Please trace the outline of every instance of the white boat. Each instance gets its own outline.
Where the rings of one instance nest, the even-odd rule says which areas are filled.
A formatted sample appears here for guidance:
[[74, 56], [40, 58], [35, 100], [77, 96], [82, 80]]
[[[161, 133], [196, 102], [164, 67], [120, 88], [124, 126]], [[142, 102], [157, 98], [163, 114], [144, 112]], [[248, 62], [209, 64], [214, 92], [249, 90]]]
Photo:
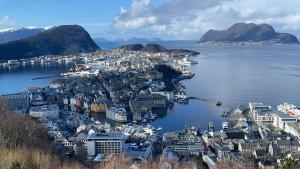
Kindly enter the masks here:
[[285, 104], [281, 104], [277, 106], [278, 111], [285, 113], [291, 116], [298, 116], [299, 118], [300, 114], [300, 109], [296, 106], [292, 104], [284, 103]]
[[162, 127], [158, 127], [157, 130], [158, 131], [162, 130]]
[[229, 129], [228, 128], [228, 122], [222, 122], [222, 126], [223, 130]]

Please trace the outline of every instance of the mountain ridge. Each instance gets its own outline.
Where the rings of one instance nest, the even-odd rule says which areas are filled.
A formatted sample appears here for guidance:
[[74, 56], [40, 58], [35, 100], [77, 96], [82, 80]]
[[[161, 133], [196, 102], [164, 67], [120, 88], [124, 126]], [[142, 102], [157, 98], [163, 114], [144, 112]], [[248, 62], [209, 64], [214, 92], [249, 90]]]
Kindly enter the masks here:
[[0, 60], [18, 59], [27, 58], [44, 55], [53, 55], [70, 54], [84, 52], [92, 52], [100, 49], [92, 39], [88, 33], [85, 29], [78, 25], [63, 25], [51, 28], [36, 35], [28, 37], [24, 39], [8, 42], [0, 45]]
[[128, 44], [120, 46], [119, 49], [121, 49], [129, 51], [135, 51], [148, 52], [152, 53], [161, 52], [167, 52], [184, 53], [189, 53], [191, 55], [196, 55], [200, 54], [199, 52], [191, 50], [183, 49], [167, 49], [161, 45], [153, 43], [149, 43], [144, 46], [141, 44]]
[[252, 23], [237, 23], [225, 30], [213, 30], [211, 29], [204, 34], [201, 38], [199, 42], [201, 43], [208, 42], [221, 42], [228, 43], [249, 42], [264, 42], [275, 43], [286, 44], [299, 43], [297, 37], [291, 34], [287, 33], [280, 33], [276, 32], [272, 26], [264, 23], [259, 25]]

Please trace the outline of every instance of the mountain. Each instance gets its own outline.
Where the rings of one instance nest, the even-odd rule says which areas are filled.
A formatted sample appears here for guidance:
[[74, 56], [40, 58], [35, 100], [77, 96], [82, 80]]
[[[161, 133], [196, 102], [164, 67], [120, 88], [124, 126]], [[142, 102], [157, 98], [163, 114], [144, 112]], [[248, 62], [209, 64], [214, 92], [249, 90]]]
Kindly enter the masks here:
[[139, 51], [143, 49], [145, 47], [141, 44], [126, 44], [128, 45], [123, 45], [118, 48], [128, 51]]
[[45, 28], [22, 28], [20, 29], [14, 29], [4, 30], [0, 31], [0, 43], [6, 43], [6, 42], [18, 40], [23, 39], [28, 37], [33, 36], [46, 30]]
[[129, 44], [120, 46], [119, 49], [121, 49], [129, 51], [136, 51], [149, 52], [154, 53], [159, 52], [163, 52], [180, 53], [187, 53], [191, 55], [196, 55], [200, 54], [199, 52], [191, 50], [183, 49], [168, 49], [158, 44], [150, 43], [145, 46], [145, 47], [141, 44]]
[[127, 40], [121, 39], [109, 40], [102, 38], [94, 38], [94, 40], [101, 48], [105, 49], [109, 49], [118, 48], [120, 46], [130, 44], [141, 44], [146, 45], [148, 43], [155, 43], [163, 41], [162, 39], [158, 38], [148, 38], [150, 39], [142, 38], [138, 38], [134, 37]]
[[26, 58], [44, 55], [56, 55], [77, 53], [84, 52], [92, 52], [100, 49], [85, 30], [85, 29], [80, 26], [76, 25], [64, 25], [62, 26], [54, 27], [36, 35], [24, 39], [8, 42], [9, 43], [0, 44], [0, 60], [17, 59]]
[[299, 43], [299, 42], [295, 36], [291, 34], [285, 33], [277, 33], [273, 28], [273, 27], [267, 24], [262, 24], [258, 25], [253, 23], [245, 24], [247, 23], [238, 23], [231, 26], [231, 27], [226, 30], [210, 30], [203, 35], [199, 42], [223, 42], [227, 43], [244, 42], [260, 42], [277, 43], [284, 44]]
[[144, 52], [167, 52], [168, 50], [162, 46], [158, 44], [150, 43], [146, 45], [142, 50]]
[[195, 55], [199, 55], [200, 53], [200, 52], [192, 50], [182, 49], [170, 49], [167, 51], [175, 53], [188, 53], [193, 56]]
[[158, 38], [148, 38], [150, 39], [143, 38], [139, 38], [133, 37], [135, 38], [131, 38], [127, 40], [127, 43], [141, 43], [145, 44], [151, 42], [155, 42], [162, 41], [162, 39]]

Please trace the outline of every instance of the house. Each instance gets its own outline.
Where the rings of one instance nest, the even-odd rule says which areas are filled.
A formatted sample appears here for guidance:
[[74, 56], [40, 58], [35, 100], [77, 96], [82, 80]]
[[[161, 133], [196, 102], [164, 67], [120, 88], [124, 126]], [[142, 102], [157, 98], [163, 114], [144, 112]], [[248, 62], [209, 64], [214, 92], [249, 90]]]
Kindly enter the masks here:
[[282, 153], [293, 152], [298, 152], [299, 150], [299, 142], [296, 140], [277, 140], [276, 139], [275, 144], [277, 144], [280, 149]]
[[254, 150], [253, 153], [253, 157], [254, 155], [255, 159], [263, 159], [265, 155], [265, 151], [263, 150]]
[[269, 143], [268, 149], [268, 153], [272, 156], [277, 156], [281, 154], [281, 151], [278, 145], [273, 143], [271, 143], [270, 145]]
[[230, 131], [226, 131], [225, 134], [226, 135], [228, 139], [247, 139], [247, 138], [244, 132], [242, 131], [237, 130], [234, 130]]

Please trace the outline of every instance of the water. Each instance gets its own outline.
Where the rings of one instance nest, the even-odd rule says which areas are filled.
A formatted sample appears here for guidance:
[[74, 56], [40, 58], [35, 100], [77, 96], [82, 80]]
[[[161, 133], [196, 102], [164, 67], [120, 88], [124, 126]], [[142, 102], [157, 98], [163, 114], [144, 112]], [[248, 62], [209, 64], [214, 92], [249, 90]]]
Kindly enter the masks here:
[[[193, 79], [183, 81], [189, 96], [195, 96], [210, 99], [219, 99], [223, 101], [223, 105], [220, 108], [208, 103], [195, 100], [191, 100], [188, 105], [183, 105], [175, 104], [172, 110], [167, 113], [167, 115], [156, 120], [153, 124], [157, 127], [163, 127], [164, 131], [179, 130], [183, 128], [187, 124], [191, 124], [198, 125], [202, 130], [206, 130], [208, 122], [212, 121], [217, 129], [221, 129], [221, 122], [225, 120], [221, 116], [223, 111], [227, 110], [233, 106], [241, 104], [247, 105], [249, 101], [254, 101], [263, 102], [272, 105], [274, 109], [279, 104], [285, 102], [293, 103], [300, 106], [300, 46], [294, 45], [270, 46], [202, 46], [198, 44], [186, 41], [182, 42], [159, 42], [167, 48], [183, 48], [197, 50], [201, 52], [200, 56], [194, 58], [199, 64], [191, 66], [192, 71], [196, 74]], [[57, 67], [21, 68], [10, 70], [0, 70], [0, 94], [9, 93], [25, 90], [30, 86], [47, 86], [52, 79], [47, 79], [32, 81], [31, 78], [52, 75], [56, 75], [60, 72], [66, 70], [66, 65]]]
[[[25, 66], [23, 66], [23, 65], [11, 67], [0, 67], [0, 95], [7, 94], [15, 93], [25, 91], [30, 87], [44, 87], [48, 86], [50, 82], [51, 82], [56, 78], [53, 76], [58, 76], [61, 72], [65, 72], [69, 69], [71, 65], [69, 64], [42, 64], [44, 65], [37, 64], [33, 65], [29, 64]], [[32, 80], [32, 78], [49, 77], [51, 76], [53, 78], [48, 78], [36, 80]]]

